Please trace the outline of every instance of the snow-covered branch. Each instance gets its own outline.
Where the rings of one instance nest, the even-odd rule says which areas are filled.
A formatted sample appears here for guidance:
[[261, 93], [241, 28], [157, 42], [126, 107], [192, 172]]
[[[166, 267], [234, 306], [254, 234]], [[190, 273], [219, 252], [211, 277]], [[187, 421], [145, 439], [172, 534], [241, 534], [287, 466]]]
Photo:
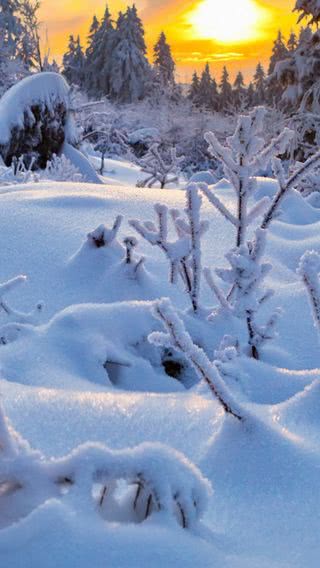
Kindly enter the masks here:
[[319, 151], [307, 160], [287, 179], [285, 177], [284, 171], [280, 160], [276, 159], [273, 160], [273, 168], [275, 176], [279, 183], [279, 189], [266, 213], [263, 218], [261, 225], [261, 229], [267, 229], [270, 224], [275, 217], [278, 211], [278, 209], [284, 197], [291, 189], [296, 188], [303, 179], [316, 168], [319, 166], [320, 162], [320, 151]]
[[200, 219], [200, 211], [202, 201], [197, 184], [191, 182], [186, 189], [186, 205], [185, 212], [187, 219], [183, 218], [178, 210], [173, 210], [170, 211], [173, 224], [177, 234], [177, 239], [174, 241], [169, 241], [168, 234], [169, 210], [165, 205], [157, 204], [154, 207], [157, 217], [157, 228], [154, 222], [148, 221], [144, 222], [134, 219], [128, 222], [151, 246], [157, 246], [164, 252], [168, 259], [170, 264], [170, 282], [175, 284], [180, 276], [191, 303], [193, 311], [197, 313], [199, 306], [199, 299], [201, 280], [201, 239], [208, 227], [208, 224]]
[[320, 270], [320, 255], [314, 251], [307, 251], [301, 259], [300, 264], [298, 269], [298, 273], [301, 277], [306, 287], [312, 308], [314, 321], [320, 335], [320, 276], [319, 278]]
[[[128, 487], [128, 497], [123, 504], [122, 519], [125, 515], [128, 521], [140, 522], [158, 510], [174, 519], [184, 528], [194, 528], [206, 509], [211, 490], [211, 486], [196, 467], [180, 453], [159, 443], [146, 443], [131, 449], [112, 450], [101, 444], [95, 443], [86, 443], [76, 448], [68, 455], [55, 459], [47, 459], [38, 452], [33, 451], [28, 445], [13, 429], [4, 414], [3, 409], [0, 405], [0, 521], [3, 515], [15, 520], [15, 508], [19, 502], [26, 512], [30, 512], [41, 503], [52, 497], [63, 500], [81, 513], [105, 516], [114, 505], [114, 494], [117, 480], [126, 480]], [[101, 486], [101, 493], [96, 497], [92, 496], [93, 486]]]
[[137, 185], [140, 187], [152, 187], [157, 183], [159, 183], [161, 188], [165, 188], [167, 184], [178, 182], [181, 163], [184, 161], [184, 156], [177, 157], [176, 147], [171, 148], [169, 160], [167, 160], [160, 155], [159, 144], [156, 143], [151, 146], [146, 156], [140, 160], [141, 172], [148, 175], [143, 179], [139, 180]]
[[242, 410], [227, 387], [224, 383], [216, 367], [208, 358], [204, 351], [194, 343], [185, 328], [183, 323], [174, 310], [168, 299], [163, 299], [155, 302], [154, 307], [155, 316], [161, 321], [165, 328], [167, 333], [155, 332], [150, 335], [149, 339], [152, 343], [166, 347], [170, 346], [184, 355], [196, 371], [200, 379], [204, 381], [208, 386], [211, 392], [221, 405], [226, 413], [231, 415], [240, 421], [244, 420], [244, 415]]

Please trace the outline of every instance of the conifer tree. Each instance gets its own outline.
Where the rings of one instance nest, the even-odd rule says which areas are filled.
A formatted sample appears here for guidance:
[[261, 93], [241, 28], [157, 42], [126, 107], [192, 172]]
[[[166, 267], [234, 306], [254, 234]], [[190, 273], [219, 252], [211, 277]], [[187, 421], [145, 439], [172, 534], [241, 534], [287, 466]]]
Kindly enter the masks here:
[[194, 104], [198, 104], [199, 90], [200, 82], [199, 77], [196, 71], [194, 71], [188, 95], [188, 97]]
[[80, 40], [79, 35], [75, 40], [73, 35], [70, 35], [69, 39], [68, 50], [65, 54], [63, 58], [63, 72], [66, 78], [70, 84], [74, 84], [82, 86], [84, 78], [84, 73], [85, 59]]
[[255, 94], [255, 104], [258, 105], [262, 104], [266, 102], [266, 83], [265, 72], [261, 63], [259, 62], [256, 68], [256, 70], [253, 79], [253, 83]]
[[162, 31], [157, 42], [154, 47], [154, 67], [157, 75], [159, 79], [161, 85], [165, 87], [173, 86], [175, 83], [175, 79], [174, 75], [175, 69], [175, 64], [171, 52], [170, 46], [167, 42], [165, 34]]
[[198, 92], [197, 103], [200, 106], [202, 106], [212, 110], [217, 110], [217, 101], [218, 97], [216, 81], [211, 75], [209, 64], [207, 63], [201, 75]]
[[274, 73], [275, 68], [278, 63], [286, 59], [290, 55], [288, 49], [285, 44], [283, 36], [280, 30], [279, 31], [276, 39], [274, 42], [268, 70], [268, 79], [266, 87], [266, 97], [269, 103], [278, 105], [278, 104], [281, 99], [283, 91], [283, 87], [281, 83], [277, 79], [276, 75]]
[[125, 14], [120, 13], [118, 18], [116, 32], [117, 30], [110, 67], [110, 92], [112, 97], [120, 102], [133, 102], [143, 98], [146, 93], [146, 85], [150, 77], [150, 67], [146, 57], [146, 47], [144, 37], [144, 30], [141, 20], [138, 15], [135, 5], [128, 7]]
[[39, 0], [20, 0], [20, 13], [22, 20], [22, 33], [20, 43], [19, 55], [24, 64], [27, 69], [35, 69], [39, 71], [43, 71], [43, 64], [40, 45], [40, 23], [38, 19], [38, 11], [40, 7], [40, 3]]
[[287, 57], [288, 53], [288, 50], [284, 42], [284, 38], [281, 31], [279, 29], [278, 34], [276, 39], [274, 42], [272, 50], [272, 54], [270, 60], [268, 72], [268, 75], [271, 75], [273, 73], [276, 63], [283, 60]]
[[289, 54], [293, 52], [294, 52], [298, 45], [297, 38], [296, 34], [292, 31], [291, 31], [287, 44], [287, 49], [289, 53]]
[[233, 103], [236, 109], [239, 110], [244, 107], [244, 105], [246, 97], [246, 92], [243, 75], [241, 71], [239, 71], [234, 82], [233, 87]]
[[90, 29], [88, 39], [88, 47], [86, 53], [86, 84], [88, 92], [94, 95], [102, 96], [110, 94], [111, 84], [111, 73], [112, 55], [116, 40], [116, 35], [108, 5], [106, 5], [105, 11], [100, 24], [94, 16]]
[[232, 89], [231, 85], [229, 81], [229, 74], [227, 70], [226, 66], [224, 66], [219, 87], [220, 87], [220, 91], [219, 102], [220, 110], [224, 111], [230, 109], [232, 102]]
[[309, 18], [308, 24], [318, 24], [320, 20], [320, 4], [319, 0], [296, 0], [296, 2], [294, 10], [300, 12], [299, 21], [305, 18]]
[[250, 82], [247, 89], [246, 96], [246, 107], [247, 109], [251, 109], [254, 106], [255, 102], [255, 94], [254, 87], [252, 82]]

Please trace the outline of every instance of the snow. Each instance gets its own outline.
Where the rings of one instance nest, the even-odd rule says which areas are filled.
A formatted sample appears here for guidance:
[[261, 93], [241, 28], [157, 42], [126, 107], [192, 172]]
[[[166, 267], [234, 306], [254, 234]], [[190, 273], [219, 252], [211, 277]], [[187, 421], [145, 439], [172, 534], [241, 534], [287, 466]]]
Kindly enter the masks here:
[[[206, 385], [197, 381], [196, 373], [181, 354], [174, 354], [186, 368], [181, 381], [167, 375], [163, 367], [163, 346], [149, 344], [149, 334], [166, 331], [153, 314], [155, 299], [169, 296], [190, 339], [207, 353], [209, 366], [221, 347], [222, 336], [237, 334], [242, 324], [219, 314], [212, 323], [187, 311], [189, 300], [180, 283], [172, 286], [167, 280], [168, 264], [163, 252], [139, 237], [127, 221], [133, 218], [143, 221], [154, 218], [154, 203], [181, 210], [185, 208], [185, 192], [180, 189], [146, 189], [129, 186], [137, 170], [129, 164], [107, 160], [107, 167], [115, 168], [112, 184], [40, 182], [0, 187], [0, 223], [3, 246], [0, 251], [1, 283], [25, 273], [29, 279], [6, 292], [5, 300], [18, 312], [28, 313], [42, 300], [45, 306], [36, 320], [17, 322], [2, 311], [0, 335], [8, 340], [0, 348], [0, 391], [5, 412], [15, 430], [42, 456], [42, 462], [52, 464], [90, 442], [94, 452], [105, 448], [110, 458], [120, 450], [123, 456], [134, 455], [145, 442], [154, 458], [143, 463], [156, 475], [173, 456], [182, 462], [174, 476], [182, 475], [186, 492], [190, 486], [183, 467], [194, 474], [194, 463], [213, 486], [214, 493], [205, 499], [207, 511], [191, 529], [182, 529], [174, 515], [153, 514], [141, 524], [110, 516], [107, 507], [102, 518], [96, 511], [76, 509], [77, 500], [57, 495], [40, 498], [40, 504], [25, 516], [0, 530], [0, 565], [13, 568], [109, 566], [115, 568], [169, 567], [264, 568], [317, 568], [319, 561], [319, 498], [318, 483], [320, 462], [319, 429], [319, 345], [306, 290], [296, 270], [306, 249], [320, 253], [320, 213], [293, 190], [283, 199], [281, 216], [272, 223], [266, 244], [266, 259], [274, 268], [266, 277], [266, 286], [275, 289], [275, 297], [269, 300], [271, 311], [280, 305], [284, 313], [278, 324], [278, 337], [262, 348], [261, 362], [241, 356], [221, 362], [226, 387], [247, 419], [240, 421], [228, 416]], [[203, 239], [202, 264], [212, 268], [225, 264], [224, 255], [234, 244], [234, 227], [203, 197], [201, 218], [211, 222]], [[235, 213], [234, 191], [225, 180], [209, 188], [229, 212]], [[135, 236], [138, 241], [131, 254], [135, 264], [146, 257], [137, 275], [126, 262], [125, 238]], [[203, 278], [200, 296], [201, 308], [209, 314], [217, 301]], [[258, 179], [258, 199], [275, 194], [279, 187], [275, 181]], [[92, 236], [104, 236], [105, 246], [96, 247]], [[119, 213], [123, 216], [122, 225], [110, 234]]]

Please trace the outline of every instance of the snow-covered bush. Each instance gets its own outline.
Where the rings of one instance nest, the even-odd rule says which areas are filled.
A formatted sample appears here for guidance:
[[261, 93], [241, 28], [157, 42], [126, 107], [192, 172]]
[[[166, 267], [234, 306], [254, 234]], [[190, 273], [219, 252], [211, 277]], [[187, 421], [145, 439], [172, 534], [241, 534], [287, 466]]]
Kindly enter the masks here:
[[161, 189], [165, 188], [165, 186], [179, 181], [179, 176], [181, 163], [184, 161], [184, 156], [177, 157], [177, 153], [176, 148], [171, 148], [169, 159], [167, 159], [161, 155], [159, 145], [157, 144], [153, 144], [146, 155], [140, 161], [141, 171], [147, 176], [137, 182], [137, 187], [152, 187], [159, 182]]
[[[47, 459], [39, 452], [33, 451], [28, 444], [12, 427], [0, 405], [0, 527], [17, 522], [48, 499], [54, 497], [63, 501], [76, 512], [85, 515], [100, 515], [111, 520], [115, 519], [120, 508], [125, 522], [140, 522], [155, 512], [174, 519], [184, 528], [194, 529], [206, 508], [211, 489], [209, 482], [202, 476], [199, 470], [180, 453], [166, 446], [156, 443], [145, 443], [132, 449], [112, 450], [101, 444], [95, 443], [86, 443], [76, 448], [69, 454], [61, 458]], [[117, 484], [120, 480], [127, 482], [127, 492], [120, 502], [115, 499]], [[92, 496], [93, 490], [98, 487], [100, 491]]]
[[0, 185], [9, 185], [32, 182], [36, 180], [36, 179], [32, 171], [34, 160], [32, 159], [28, 166], [26, 166], [23, 155], [18, 158], [19, 159], [14, 158], [10, 166], [0, 165]]
[[[188, 220], [184, 219], [179, 211], [175, 209], [169, 211], [165, 205], [157, 204], [154, 207], [158, 223], [158, 227], [151, 221], [141, 222], [135, 219], [129, 221], [130, 225], [148, 242], [153, 246], [158, 246], [165, 254], [168, 259], [170, 266], [170, 275], [169, 279], [172, 284], [176, 284], [180, 276], [184, 287], [191, 303], [193, 311], [197, 313], [199, 306], [199, 298], [202, 268], [201, 270], [201, 238], [208, 228], [208, 224], [200, 219], [200, 212], [202, 200], [198, 188], [196, 184], [189, 184], [186, 189], [186, 207], [185, 212]], [[174, 241], [169, 241], [168, 227], [169, 213], [170, 213], [173, 225], [178, 238]]]
[[0, 152], [6, 165], [10, 165], [14, 157], [23, 156], [27, 167], [33, 159], [33, 168], [45, 168], [48, 161], [52, 158], [53, 154], [59, 154], [65, 141], [74, 141], [75, 134], [72, 127], [69, 109], [69, 88], [63, 77], [58, 74], [48, 72], [33, 75], [24, 79], [9, 89], [0, 100]]
[[234, 228], [236, 233], [236, 246], [226, 256], [231, 268], [227, 270], [216, 270], [216, 275], [230, 286], [230, 290], [226, 296], [216, 283], [210, 271], [206, 269], [205, 273], [207, 281], [217, 298], [221, 308], [246, 321], [248, 333], [248, 340], [252, 356], [259, 358], [258, 346], [268, 338], [273, 337], [272, 331], [277, 317], [273, 314], [263, 327], [257, 325], [256, 317], [261, 306], [270, 296], [270, 291], [266, 292], [261, 287], [263, 279], [271, 267], [262, 262], [265, 239], [265, 227], [256, 231], [252, 242], [246, 242], [248, 228], [268, 207], [268, 199], [264, 198], [259, 201], [250, 209], [249, 202], [255, 191], [255, 180], [253, 176], [257, 174], [259, 169], [266, 167], [275, 155], [284, 153], [288, 146], [293, 134], [290, 130], [286, 129], [266, 146], [262, 135], [264, 120], [266, 112], [264, 108], [259, 107], [246, 116], [240, 116], [234, 135], [227, 139], [227, 146], [223, 147], [212, 132], [207, 133], [205, 137], [209, 145], [209, 152], [223, 164], [225, 175], [230, 182], [235, 193], [237, 203], [236, 216], [232, 213], [206, 185], [201, 184], [202, 190], [212, 204]]
[[[224, 165], [224, 171], [234, 190], [237, 200], [237, 215], [233, 214], [206, 185], [202, 185], [202, 190], [212, 204], [234, 228], [236, 233], [236, 247], [225, 256], [232, 268], [215, 270], [218, 277], [230, 287], [226, 295], [216, 283], [210, 271], [206, 268], [205, 275], [208, 283], [218, 300], [221, 309], [246, 322], [249, 346], [253, 357], [259, 358], [258, 348], [267, 340], [273, 338], [279, 310], [269, 315], [264, 325], [258, 324], [260, 309], [272, 295], [272, 290], [264, 290], [262, 283], [271, 266], [263, 261], [263, 256], [267, 229], [278, 213], [279, 207], [287, 193], [293, 188], [297, 188], [300, 182], [319, 165], [320, 151], [299, 167], [291, 176], [287, 179], [281, 160], [275, 156], [284, 153], [294, 134], [287, 128], [266, 146], [261, 135], [265, 112], [263, 108], [257, 108], [247, 116], [240, 117], [234, 135], [227, 140], [228, 146], [223, 148], [212, 132], [206, 135], [212, 155], [221, 160]], [[250, 210], [249, 201], [255, 190], [255, 176], [259, 167], [265, 167], [271, 160], [274, 173], [280, 188], [270, 204], [265, 198], [257, 202]], [[246, 241], [247, 232], [250, 225], [260, 217], [262, 219], [250, 241]]]
[[70, 160], [63, 155], [59, 156], [53, 154], [52, 159], [48, 161], [46, 167], [40, 174], [40, 178], [46, 180], [63, 181], [67, 181], [80, 182], [84, 181], [83, 177], [79, 170], [72, 164]]

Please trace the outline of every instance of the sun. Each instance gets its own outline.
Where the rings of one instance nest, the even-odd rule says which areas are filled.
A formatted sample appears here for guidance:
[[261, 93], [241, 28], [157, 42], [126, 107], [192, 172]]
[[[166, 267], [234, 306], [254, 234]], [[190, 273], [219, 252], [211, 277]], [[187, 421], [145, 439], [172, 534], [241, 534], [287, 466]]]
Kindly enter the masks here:
[[192, 29], [192, 33], [197, 35], [198, 38], [209, 39], [213, 39], [220, 43], [233, 44], [257, 39], [263, 35], [263, 24], [268, 20], [268, 14], [267, 10], [261, 7], [253, 0], [204, 0], [194, 9], [187, 15], [187, 20]]

